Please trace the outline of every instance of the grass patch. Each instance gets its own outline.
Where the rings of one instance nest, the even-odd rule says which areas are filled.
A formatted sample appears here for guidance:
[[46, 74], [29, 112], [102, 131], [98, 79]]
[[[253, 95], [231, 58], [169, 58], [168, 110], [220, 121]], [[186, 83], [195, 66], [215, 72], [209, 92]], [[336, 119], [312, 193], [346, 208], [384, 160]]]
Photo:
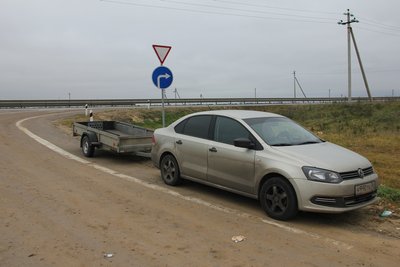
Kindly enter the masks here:
[[392, 188], [384, 185], [380, 185], [378, 189], [378, 196], [389, 200], [395, 202], [399, 203], [400, 201], [400, 190], [398, 189]]

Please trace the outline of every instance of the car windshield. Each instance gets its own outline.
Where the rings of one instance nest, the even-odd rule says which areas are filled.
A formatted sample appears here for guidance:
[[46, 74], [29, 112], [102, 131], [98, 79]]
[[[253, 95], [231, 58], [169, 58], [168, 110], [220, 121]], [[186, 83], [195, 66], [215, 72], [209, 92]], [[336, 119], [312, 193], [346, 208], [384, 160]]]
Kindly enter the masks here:
[[268, 144], [272, 146], [285, 146], [302, 145], [320, 143], [324, 141], [317, 137], [313, 134], [296, 123], [289, 119], [284, 117], [269, 117], [267, 118], [257, 118], [243, 119], [264, 141]]

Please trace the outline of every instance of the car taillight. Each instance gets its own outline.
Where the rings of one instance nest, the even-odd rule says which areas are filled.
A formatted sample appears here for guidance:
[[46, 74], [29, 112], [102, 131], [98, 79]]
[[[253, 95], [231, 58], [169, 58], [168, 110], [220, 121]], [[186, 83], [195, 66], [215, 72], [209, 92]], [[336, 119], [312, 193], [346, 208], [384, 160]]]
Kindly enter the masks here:
[[153, 133], [152, 138], [152, 144], [155, 145], [156, 143], [155, 137]]

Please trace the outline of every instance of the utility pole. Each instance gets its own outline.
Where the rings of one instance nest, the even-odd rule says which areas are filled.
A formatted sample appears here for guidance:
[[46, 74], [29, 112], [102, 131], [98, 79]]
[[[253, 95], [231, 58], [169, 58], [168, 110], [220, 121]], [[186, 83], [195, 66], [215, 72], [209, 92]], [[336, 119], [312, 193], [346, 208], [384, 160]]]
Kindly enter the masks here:
[[[176, 100], [178, 96], [179, 100], [181, 98], [178, 92], [177, 88], [174, 89], [175, 96], [175, 100]], [[175, 105], [177, 105], [177, 102], [175, 102]]]
[[294, 99], [296, 99], [296, 73], [297, 72], [293, 71], [294, 79]]
[[369, 87], [365, 73], [358, 48], [354, 35], [351, 25], [351, 23], [358, 23], [359, 21], [355, 18], [353, 14], [351, 14], [348, 8], [346, 13], [343, 14], [347, 16], [347, 20], [348, 21], [344, 22], [341, 20], [337, 23], [340, 25], [347, 25], [347, 31], [348, 53], [348, 101], [351, 101], [351, 39], [353, 42], [354, 46], [362, 74], [365, 86], [369, 99], [372, 100], [372, 97], [370, 92]]
[[340, 25], [347, 25], [347, 38], [348, 58], [348, 100], [350, 103], [352, 95], [351, 94], [351, 44], [350, 40], [351, 36], [351, 23], [356, 23], [360, 22], [356, 19], [351, 17], [354, 17], [354, 15], [350, 13], [349, 9], [348, 8], [346, 13], [343, 14], [347, 16], [347, 21], [345, 22], [342, 21], [344, 20], [341, 20], [337, 23]]
[[176, 100], [178, 96], [179, 100], [181, 98], [177, 89], [176, 87], [174, 91], [175, 95], [175, 98]]
[[370, 100], [371, 101], [372, 101], [372, 97], [370, 92], [369, 87], [366, 76], [362, 63], [360, 55], [356, 41], [354, 35], [353, 31], [350, 27], [350, 31], [353, 42], [356, 52], [356, 53], [360, 67], [362, 74], [362, 75], [367, 93]]
[[294, 98], [296, 98], [296, 84], [298, 85], [305, 99], [306, 98], [307, 98], [304, 92], [304, 91], [301, 86], [297, 78], [296, 77], [296, 73], [297, 72], [293, 71], [294, 79]]

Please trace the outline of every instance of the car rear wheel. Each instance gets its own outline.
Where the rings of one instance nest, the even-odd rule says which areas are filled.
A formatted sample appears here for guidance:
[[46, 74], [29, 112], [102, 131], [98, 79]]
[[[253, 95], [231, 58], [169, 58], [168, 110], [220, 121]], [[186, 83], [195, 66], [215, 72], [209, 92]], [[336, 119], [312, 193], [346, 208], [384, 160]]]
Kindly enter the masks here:
[[171, 185], [173, 186], [178, 184], [181, 182], [179, 166], [176, 160], [172, 155], [168, 154], [162, 158], [160, 168], [161, 172], [161, 176], [163, 180], [167, 185]]
[[288, 220], [296, 216], [298, 211], [297, 200], [294, 190], [288, 181], [283, 178], [279, 177], [274, 177], [267, 180], [262, 186], [260, 193], [260, 199], [261, 205], [265, 212], [271, 217], [275, 219], [282, 220]]

